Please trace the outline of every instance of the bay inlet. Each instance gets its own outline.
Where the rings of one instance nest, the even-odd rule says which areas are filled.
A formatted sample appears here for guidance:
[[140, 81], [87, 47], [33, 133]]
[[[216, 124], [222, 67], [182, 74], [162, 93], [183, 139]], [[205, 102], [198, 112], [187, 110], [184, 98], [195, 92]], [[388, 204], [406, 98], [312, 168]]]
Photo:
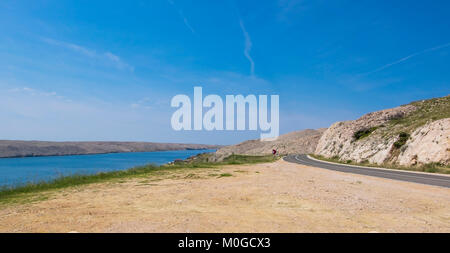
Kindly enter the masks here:
[[0, 158], [0, 187], [9, 187], [18, 186], [29, 183], [33, 183], [52, 180], [62, 176], [68, 176], [76, 174], [93, 174], [101, 172], [115, 171], [128, 169], [137, 166], [149, 164], [161, 165], [179, 159], [184, 159], [197, 154], [216, 151], [203, 149], [201, 150], [186, 150], [166, 151], [144, 152], [113, 153], [105, 154], [81, 155], [53, 156], [31, 157], [9, 158]]

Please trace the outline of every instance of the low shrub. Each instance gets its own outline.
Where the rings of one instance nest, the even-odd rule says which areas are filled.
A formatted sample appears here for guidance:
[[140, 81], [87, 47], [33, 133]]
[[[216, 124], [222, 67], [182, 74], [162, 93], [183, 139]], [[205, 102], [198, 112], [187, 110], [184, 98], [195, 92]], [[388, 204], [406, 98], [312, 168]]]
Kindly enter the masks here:
[[394, 147], [397, 149], [401, 148], [404, 144], [405, 145], [410, 136], [408, 133], [402, 132], [399, 135], [398, 139], [395, 143], [394, 141]]
[[379, 127], [370, 127], [372, 128], [367, 128], [361, 129], [357, 131], [353, 134], [353, 138], [356, 140], [359, 140], [364, 138], [368, 136]]

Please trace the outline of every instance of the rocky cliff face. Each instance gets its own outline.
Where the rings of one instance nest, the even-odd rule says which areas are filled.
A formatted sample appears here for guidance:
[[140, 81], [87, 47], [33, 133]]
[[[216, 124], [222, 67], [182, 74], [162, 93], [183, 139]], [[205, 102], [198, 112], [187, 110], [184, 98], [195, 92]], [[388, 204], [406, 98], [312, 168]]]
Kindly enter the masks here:
[[351, 160], [357, 162], [367, 162], [377, 164], [392, 163], [406, 166], [420, 164], [425, 164], [434, 162], [448, 165], [450, 158], [449, 134], [450, 124], [450, 95], [442, 98], [414, 102], [408, 105], [367, 114], [356, 120], [335, 123], [322, 135], [315, 150], [315, 154], [330, 158], [334, 157], [344, 161]]
[[437, 120], [415, 130], [408, 141], [406, 142], [404, 150], [399, 156], [397, 161], [401, 165], [406, 165], [425, 164], [433, 162], [438, 162], [446, 165], [450, 165], [450, 118], [444, 118], [446, 119]]
[[223, 158], [232, 154], [259, 155], [272, 154], [272, 149], [276, 149], [281, 154], [304, 154], [313, 153], [320, 138], [325, 129], [319, 129], [315, 130], [311, 129], [298, 131], [279, 136], [277, 140], [271, 141], [249, 140], [236, 145], [228, 146], [219, 149], [216, 153], [215, 157], [219, 160], [223, 159]]

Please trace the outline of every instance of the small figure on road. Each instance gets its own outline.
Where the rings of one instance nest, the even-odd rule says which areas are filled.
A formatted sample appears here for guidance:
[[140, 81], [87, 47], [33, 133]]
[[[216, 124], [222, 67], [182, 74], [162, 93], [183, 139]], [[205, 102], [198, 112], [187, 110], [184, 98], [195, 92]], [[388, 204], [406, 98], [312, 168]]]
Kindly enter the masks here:
[[272, 152], [273, 155], [276, 155], [277, 154], [277, 150], [275, 149], [273, 149]]

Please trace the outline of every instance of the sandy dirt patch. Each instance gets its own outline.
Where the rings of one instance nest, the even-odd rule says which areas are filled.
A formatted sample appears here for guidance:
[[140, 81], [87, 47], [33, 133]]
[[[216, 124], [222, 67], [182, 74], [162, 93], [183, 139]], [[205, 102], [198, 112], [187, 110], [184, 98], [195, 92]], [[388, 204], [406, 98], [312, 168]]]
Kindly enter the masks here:
[[[274, 163], [253, 165], [228, 166], [218, 169], [200, 169], [166, 173], [146, 178], [137, 178], [71, 188], [49, 193], [47, 200], [24, 204], [17, 204], [0, 207], [0, 232], [67, 232], [71, 231], [86, 232], [373, 232], [450, 232], [450, 189], [338, 172], [289, 163], [281, 160]], [[220, 175], [228, 172], [233, 176], [228, 176]]]

